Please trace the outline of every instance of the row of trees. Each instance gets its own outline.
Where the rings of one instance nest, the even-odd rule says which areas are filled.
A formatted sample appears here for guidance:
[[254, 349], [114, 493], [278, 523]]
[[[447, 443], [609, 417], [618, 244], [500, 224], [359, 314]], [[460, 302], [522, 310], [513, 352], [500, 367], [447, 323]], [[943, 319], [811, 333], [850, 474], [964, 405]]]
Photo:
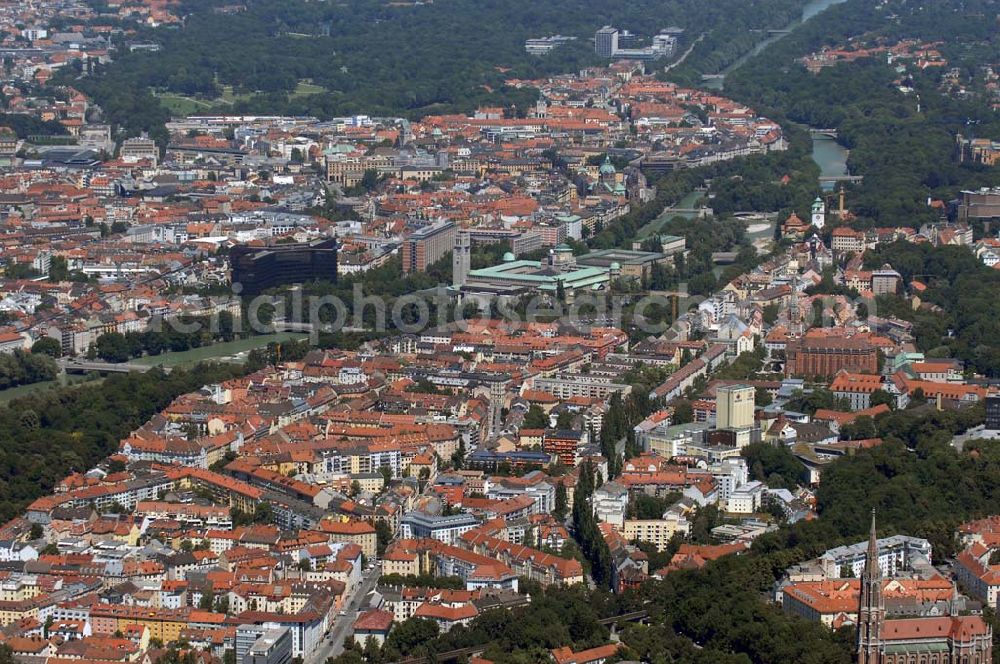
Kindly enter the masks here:
[[43, 353], [28, 353], [20, 349], [9, 353], [0, 353], [0, 390], [12, 387], [44, 381], [53, 380], [58, 372], [58, 367], [50, 355]]
[[609, 588], [613, 580], [613, 562], [610, 550], [599, 528], [593, 509], [591, 499], [600, 479], [591, 464], [587, 462], [582, 466], [574, 494], [572, 515], [573, 525], [573, 535], [589, 565], [591, 575], [598, 587]]
[[238, 330], [232, 314], [224, 311], [219, 313], [216, 322], [207, 317], [183, 317], [176, 326], [167, 321], [143, 332], [111, 332], [100, 335], [94, 344], [88, 351], [88, 357], [119, 363], [148, 354], [155, 356], [167, 351], [178, 352], [211, 344], [217, 341], [233, 341]]

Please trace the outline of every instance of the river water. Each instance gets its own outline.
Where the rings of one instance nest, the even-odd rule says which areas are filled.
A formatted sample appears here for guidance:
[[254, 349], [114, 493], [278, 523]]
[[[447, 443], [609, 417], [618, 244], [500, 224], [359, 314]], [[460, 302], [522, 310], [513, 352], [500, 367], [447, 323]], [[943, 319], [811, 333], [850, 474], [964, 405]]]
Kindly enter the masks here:
[[[769, 46], [787, 35], [787, 33], [780, 33], [771, 36], [759, 43], [752, 49], [743, 55], [723, 70], [718, 78], [706, 80], [703, 86], [709, 89], [723, 90], [725, 76], [739, 67], [751, 58], [759, 54]], [[813, 18], [831, 6], [845, 2], [847, 0], [812, 0], [804, 6], [801, 19], [785, 26], [784, 30], [790, 30]]]
[[[824, 136], [814, 136], [813, 141], [812, 157], [820, 168], [821, 176], [828, 177], [843, 175], [848, 173], [847, 166], [848, 150], [831, 138]], [[724, 69], [720, 77], [707, 80], [702, 84], [706, 89], [723, 90], [725, 75], [736, 69], [751, 58], [759, 54], [769, 46], [787, 34], [777, 34], [766, 39]], [[811, 0], [803, 9], [801, 19], [787, 26], [789, 30], [815, 17], [828, 8], [847, 0]], [[657, 233], [666, 220], [674, 216], [695, 217], [695, 213], [677, 213], [668, 208], [662, 214], [639, 231], [639, 237], [645, 237]], [[677, 208], [691, 208], [704, 195], [699, 190], [688, 193], [678, 204]], [[823, 183], [822, 188], [828, 192], [834, 188], [833, 183]], [[770, 228], [766, 231], [756, 234], [762, 236], [771, 232]]]
[[[814, 136], [812, 140], [812, 159], [819, 165], [822, 177], [832, 177], [848, 174], [847, 163], [849, 151], [832, 138], [825, 136]], [[835, 182], [824, 182], [820, 184], [824, 191], [831, 191], [835, 189]]]
[[[848, 150], [831, 138], [824, 136], [814, 136], [813, 141], [812, 157], [820, 168], [822, 177], [832, 177], [848, 174], [847, 166]], [[783, 38], [787, 34], [776, 34], [764, 40], [723, 70], [720, 77], [706, 80], [704, 86], [710, 89], [723, 90], [725, 76], [739, 67], [751, 58], [759, 54], [770, 45]], [[828, 8], [847, 0], [812, 0], [803, 9], [802, 18], [785, 28], [792, 29], [815, 17]], [[826, 192], [834, 189], [834, 183], [823, 183], [822, 187]]]

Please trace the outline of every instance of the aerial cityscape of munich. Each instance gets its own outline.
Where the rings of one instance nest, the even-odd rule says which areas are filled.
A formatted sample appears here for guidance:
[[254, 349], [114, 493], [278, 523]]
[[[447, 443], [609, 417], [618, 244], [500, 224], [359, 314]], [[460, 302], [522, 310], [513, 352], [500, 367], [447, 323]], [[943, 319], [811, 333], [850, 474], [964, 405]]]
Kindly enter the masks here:
[[1000, 664], [1000, 0], [0, 0], [0, 664]]

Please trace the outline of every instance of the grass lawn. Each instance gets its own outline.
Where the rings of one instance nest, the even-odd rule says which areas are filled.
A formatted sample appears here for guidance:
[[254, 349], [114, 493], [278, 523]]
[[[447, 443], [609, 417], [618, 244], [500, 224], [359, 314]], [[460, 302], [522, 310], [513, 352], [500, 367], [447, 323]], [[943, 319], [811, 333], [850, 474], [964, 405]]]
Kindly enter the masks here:
[[[243, 94], [236, 94], [232, 85], [222, 85], [220, 97], [212, 100], [198, 99], [170, 92], [162, 92], [156, 93], [157, 97], [173, 116], [185, 116], [197, 114], [216, 107], [221, 104], [232, 105], [237, 102], [252, 99], [257, 93]], [[291, 97], [302, 97], [327, 92], [326, 88], [312, 83], [310, 79], [301, 79], [291, 93]]]
[[173, 116], [184, 116], [196, 114], [204, 111], [213, 107], [213, 103], [206, 101], [171, 93], [158, 93], [156, 96], [160, 101], [170, 112]]
[[315, 94], [319, 94], [327, 91], [327, 89], [313, 83], [308, 79], [304, 79], [299, 81], [295, 89], [292, 93], [292, 96], [305, 96]]
[[180, 366], [190, 366], [202, 361], [215, 359], [223, 361], [241, 362], [240, 359], [226, 360], [232, 356], [265, 346], [272, 342], [280, 342], [303, 339], [307, 335], [296, 333], [279, 333], [270, 335], [256, 336], [231, 342], [224, 342], [180, 352], [170, 352], [155, 356], [147, 356], [133, 360], [132, 363], [137, 364], [171, 367]]

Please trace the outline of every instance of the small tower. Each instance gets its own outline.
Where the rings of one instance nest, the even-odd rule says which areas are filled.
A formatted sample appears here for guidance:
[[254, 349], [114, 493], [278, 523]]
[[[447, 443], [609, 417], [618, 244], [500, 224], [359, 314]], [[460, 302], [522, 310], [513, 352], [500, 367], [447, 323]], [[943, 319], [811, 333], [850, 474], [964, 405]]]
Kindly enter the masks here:
[[811, 222], [814, 227], [818, 230], [822, 230], [825, 225], [826, 209], [824, 201], [819, 197], [817, 197], [812, 205]]
[[857, 629], [857, 664], [880, 664], [880, 636], [885, 614], [885, 607], [882, 592], [882, 574], [878, 558], [878, 549], [875, 524], [875, 511], [873, 507], [869, 539], [864, 569], [861, 577], [860, 596]]
[[842, 183], [839, 190], [839, 209], [838, 216], [842, 219], [844, 219], [846, 215], [845, 194], [845, 188]]

